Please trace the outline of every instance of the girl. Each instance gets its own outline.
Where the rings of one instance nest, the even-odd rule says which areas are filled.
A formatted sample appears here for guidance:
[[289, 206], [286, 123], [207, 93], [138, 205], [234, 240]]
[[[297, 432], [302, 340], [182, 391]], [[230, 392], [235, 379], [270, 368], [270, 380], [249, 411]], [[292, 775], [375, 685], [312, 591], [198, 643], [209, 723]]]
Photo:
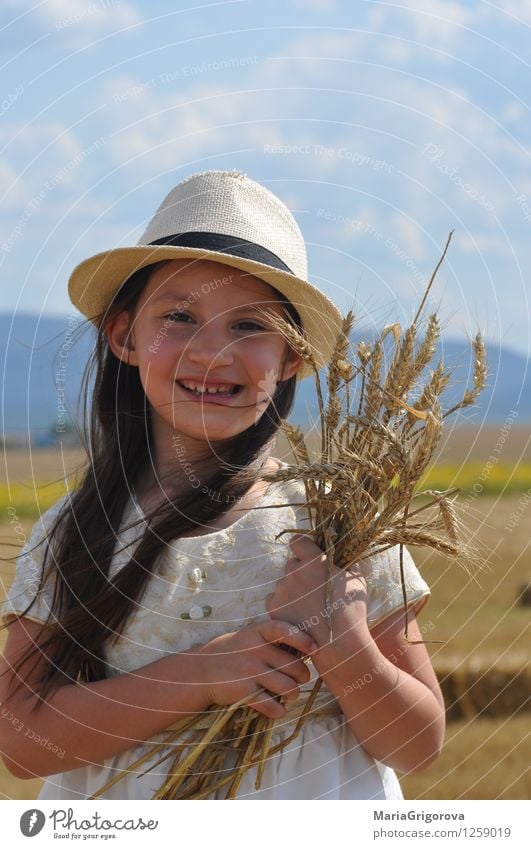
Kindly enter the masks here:
[[[86, 799], [119, 774], [104, 798], [149, 800], [164, 781], [170, 758], [154, 768], [159, 753], [130, 773], [127, 766], [149, 751], [171, 725], [212, 705], [226, 706], [261, 689], [248, 704], [275, 721], [271, 746], [292, 733], [294, 720], [318, 674], [324, 681], [315, 708], [294, 740], [266, 762], [260, 790], [255, 790], [256, 766], [245, 774], [237, 799], [402, 799], [396, 773], [424, 769], [440, 752], [444, 730], [444, 703], [425, 647], [404, 642], [398, 547], [334, 573], [331, 607], [325, 612], [326, 556], [306, 534], [275, 538], [285, 527], [309, 529], [302, 483], [268, 481], [266, 476], [286, 464], [270, 456], [280, 421], [291, 412], [296, 381], [311, 374], [306, 364], [259, 313], [264, 306], [295, 323], [312, 346], [319, 366], [328, 362], [342, 317], [332, 302], [307, 280], [305, 242], [291, 213], [275, 195], [240, 172], [208, 171], [190, 175], [167, 195], [136, 246], [105, 251], [81, 263], [70, 276], [70, 300], [98, 329], [90, 368], [96, 367], [86, 466], [79, 486], [42, 515], [20, 557], [2, 617], [9, 627], [1, 685], [0, 751], [9, 770], [20, 778], [46, 777], [39, 799]], [[410, 602], [409, 633], [421, 640], [415, 617], [431, 592], [405, 550], [406, 585]], [[332, 618], [334, 640], [328, 642], [328, 615]], [[223, 788], [207, 798], [224, 799]]]

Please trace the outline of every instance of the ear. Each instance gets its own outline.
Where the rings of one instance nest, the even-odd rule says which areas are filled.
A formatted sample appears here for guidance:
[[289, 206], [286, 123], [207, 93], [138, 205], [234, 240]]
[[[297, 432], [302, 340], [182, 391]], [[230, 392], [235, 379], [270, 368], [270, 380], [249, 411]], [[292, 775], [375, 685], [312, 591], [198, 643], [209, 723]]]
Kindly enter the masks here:
[[303, 357], [288, 345], [289, 349], [282, 371], [282, 381], [288, 380], [290, 378], [298, 371], [303, 362]]
[[131, 316], [129, 312], [124, 311], [111, 318], [107, 324], [105, 329], [109, 346], [115, 355], [115, 356], [128, 365], [135, 366], [139, 365], [138, 358], [135, 346], [134, 331], [131, 326]]

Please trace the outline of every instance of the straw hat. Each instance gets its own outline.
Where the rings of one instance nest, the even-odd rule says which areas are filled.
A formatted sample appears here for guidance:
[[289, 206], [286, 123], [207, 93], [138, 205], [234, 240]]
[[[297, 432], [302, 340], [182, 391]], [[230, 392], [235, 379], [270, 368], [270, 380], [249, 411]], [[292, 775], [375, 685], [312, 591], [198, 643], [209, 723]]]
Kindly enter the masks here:
[[[316, 361], [321, 368], [329, 362], [336, 337], [341, 325], [341, 313], [329, 298], [307, 280], [307, 259], [304, 239], [294, 218], [282, 201], [268, 189], [239, 171], [210, 170], [192, 174], [174, 187], [163, 200], [136, 246], [111, 249], [88, 258], [75, 267], [68, 281], [69, 298], [80, 312], [95, 323], [108, 308], [116, 292], [131, 274], [144, 266], [164, 260], [192, 258], [213, 261], [245, 271], [267, 282], [292, 302], [301, 317], [305, 337], [313, 348]], [[303, 362], [297, 373], [297, 379], [312, 375], [310, 364]]]

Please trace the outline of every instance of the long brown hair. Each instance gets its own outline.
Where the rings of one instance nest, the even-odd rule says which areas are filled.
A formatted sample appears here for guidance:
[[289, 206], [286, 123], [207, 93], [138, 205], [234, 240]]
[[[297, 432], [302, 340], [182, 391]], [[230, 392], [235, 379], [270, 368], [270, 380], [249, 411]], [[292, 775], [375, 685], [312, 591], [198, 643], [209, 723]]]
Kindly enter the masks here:
[[[48, 556], [53, 555], [54, 590], [50, 613], [45, 623], [52, 635], [15, 662], [14, 673], [33, 654], [50, 645], [52, 649], [38, 686], [38, 698], [43, 700], [61, 685], [64, 674], [74, 683], [95, 681], [106, 678], [104, 644], [118, 639], [148, 583], [159, 555], [170, 542], [193, 528], [215, 520], [248, 491], [256, 470], [267, 455], [267, 448], [278, 429], [281, 418], [287, 418], [292, 409], [296, 385], [296, 375], [278, 383], [274, 396], [259, 420], [216, 450], [221, 463], [201, 487], [180, 493], [150, 513], [134, 554], [110, 581], [109, 570], [116, 546], [116, 539], [135, 482], [153, 455], [150, 408], [136, 367], [125, 364], [110, 350], [105, 329], [108, 320], [126, 309], [133, 313], [152, 272], [167, 261], [140, 268], [120, 287], [105, 315], [98, 319], [95, 345], [83, 374], [80, 393], [83, 413], [80, 437], [87, 456], [81, 482], [62, 507], [49, 531], [38, 589], [46, 580]], [[278, 290], [273, 290], [285, 309], [286, 318], [302, 330], [302, 324], [296, 308]], [[89, 383], [94, 372], [94, 390], [89, 401]], [[24, 616], [35, 603], [35, 598], [19, 616]], [[144, 524], [142, 518], [130, 526]]]

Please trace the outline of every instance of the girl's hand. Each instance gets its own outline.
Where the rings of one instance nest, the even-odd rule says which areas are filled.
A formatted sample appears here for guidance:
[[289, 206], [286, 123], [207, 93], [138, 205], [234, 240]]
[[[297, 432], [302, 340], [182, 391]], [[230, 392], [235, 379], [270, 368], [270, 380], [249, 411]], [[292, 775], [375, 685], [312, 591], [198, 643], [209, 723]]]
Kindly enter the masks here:
[[328, 609], [326, 605], [326, 589], [328, 570], [325, 553], [307, 535], [295, 534], [289, 542], [295, 555], [286, 562], [284, 576], [278, 580], [274, 592], [266, 596], [266, 609], [272, 618], [285, 620], [307, 632], [322, 646], [329, 643], [329, 616], [332, 620], [334, 639], [342, 634], [356, 630], [366, 636], [367, 630], [367, 588], [365, 579], [354, 565], [349, 571], [332, 566], [331, 594]]
[[202, 666], [201, 675], [206, 687], [208, 704], [231, 705], [260, 688], [267, 690], [246, 703], [265, 716], [274, 719], [281, 718], [287, 710], [278, 700], [279, 695], [294, 700], [301, 694], [298, 685], [310, 681], [310, 673], [304, 662], [276, 644], [285, 644], [301, 651], [304, 655], [311, 654], [318, 648], [311, 636], [294, 628], [288, 621], [268, 620], [249, 625], [239, 631], [223, 634], [194, 649]]

